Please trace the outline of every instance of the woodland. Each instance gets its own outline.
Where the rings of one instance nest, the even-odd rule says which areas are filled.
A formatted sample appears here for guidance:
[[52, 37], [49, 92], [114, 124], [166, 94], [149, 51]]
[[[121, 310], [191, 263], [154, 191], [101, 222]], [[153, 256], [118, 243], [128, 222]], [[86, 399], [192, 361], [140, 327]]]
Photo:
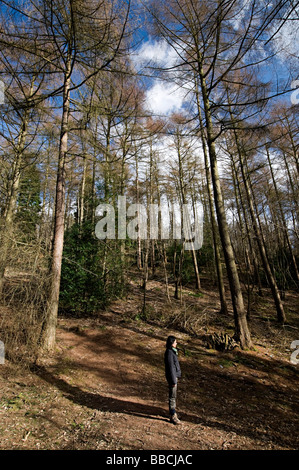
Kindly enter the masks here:
[[[6, 436], [0, 448], [162, 448], [158, 435], [164, 432], [156, 422], [151, 443], [139, 422], [135, 422], [139, 443], [129, 433], [129, 424], [123, 428], [122, 442], [107, 428], [113, 428], [122, 412], [130, 416], [149, 415], [150, 405], [138, 402], [144, 391], [131, 388], [129, 379], [122, 377], [122, 398], [117, 407], [111, 393], [116, 374], [96, 375], [105, 385], [98, 402], [88, 377], [97, 360], [105, 367], [115, 356], [115, 345], [125, 348], [131, 373], [138, 375], [147, 360], [158, 383], [160, 375], [138, 341], [150, 341], [158, 365], [168, 333], [177, 334], [186, 371], [182, 388], [192, 387], [192, 369], [200, 377], [214, 376], [215, 391], [229, 395], [228, 383], [222, 390], [215, 366], [234, 371], [234, 400], [249, 400], [249, 410], [240, 406], [240, 419], [218, 427], [219, 436], [208, 432], [217, 417], [223, 423], [232, 419], [207, 400], [202, 411], [195, 398], [189, 402], [190, 440], [170, 442], [171, 448], [228, 448], [234, 442], [235, 448], [297, 448], [293, 430], [298, 428], [298, 404], [295, 399], [298, 362], [296, 351], [299, 347], [299, 248], [298, 125], [299, 93], [298, 60], [299, 8], [297, 2], [278, 0], [163, 0], [3, 0], [0, 5], [0, 292], [1, 412], [7, 415], [0, 427]], [[75, 407], [68, 429], [58, 433], [19, 426], [23, 433], [15, 435], [13, 420], [38, 419], [19, 389], [33, 390], [32, 381], [42, 379], [71, 400]], [[250, 399], [240, 378], [243, 366], [262, 374], [263, 367], [269, 367], [269, 378], [281, 373], [279, 385], [273, 385], [274, 407], [285, 387], [289, 430], [283, 416], [273, 415], [271, 440], [264, 444], [260, 424], [249, 422], [265, 406], [261, 389], [259, 403], [250, 401], [266, 377], [256, 377], [257, 386], [249, 382]], [[55, 402], [53, 390], [42, 390], [33, 405], [42, 409], [49, 400]], [[91, 431], [89, 408], [103, 423], [98, 440]], [[76, 364], [76, 374], [67, 381], [67, 364]], [[80, 353], [83, 341], [92, 349], [81, 361]], [[97, 331], [106, 348], [102, 350], [93, 332]], [[204, 433], [196, 437], [199, 415]], [[197, 370], [202, 358], [208, 358], [209, 365]], [[241, 439], [241, 428], [251, 430]], [[135, 369], [130, 354], [138, 357]], [[73, 418], [82, 415], [83, 424]], [[201, 391], [209, 392], [203, 381]], [[41, 435], [50, 437], [42, 444]], [[273, 436], [280, 427], [281, 436]]]

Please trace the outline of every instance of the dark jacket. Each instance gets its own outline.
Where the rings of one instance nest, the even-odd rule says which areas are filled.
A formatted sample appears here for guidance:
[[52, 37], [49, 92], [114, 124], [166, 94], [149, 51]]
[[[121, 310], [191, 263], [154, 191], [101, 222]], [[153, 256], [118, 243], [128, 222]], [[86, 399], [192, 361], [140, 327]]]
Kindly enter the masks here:
[[171, 348], [167, 348], [164, 355], [165, 371], [165, 375], [168, 382], [171, 385], [177, 384], [177, 378], [181, 377], [181, 371], [180, 366], [177, 355], [173, 349]]

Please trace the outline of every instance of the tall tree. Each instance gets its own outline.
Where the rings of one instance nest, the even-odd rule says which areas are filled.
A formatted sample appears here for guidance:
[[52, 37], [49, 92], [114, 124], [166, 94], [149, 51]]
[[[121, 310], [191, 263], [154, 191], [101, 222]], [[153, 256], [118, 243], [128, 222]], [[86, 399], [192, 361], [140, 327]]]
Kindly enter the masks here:
[[[268, 38], [270, 34], [270, 28], [287, 8], [285, 2], [266, 3], [259, 1], [242, 2], [237, 0], [229, 2], [218, 0], [206, 2], [195, 2], [191, 0], [169, 0], [160, 7], [155, 1], [150, 4], [149, 9], [161, 34], [177, 52], [179, 59], [176, 69], [178, 75], [180, 67], [191, 82], [193, 75], [198, 77], [206, 134], [217, 219], [229, 282], [234, 313], [236, 334], [243, 347], [252, 347], [252, 341], [247, 323], [242, 292], [227, 221], [219, 173], [217, 149], [217, 139], [225, 129], [229, 127], [225, 89], [230, 84], [241, 83], [242, 93], [235, 104], [236, 115], [243, 120], [246, 113], [251, 112], [250, 105], [254, 103], [264, 103], [272, 93], [267, 91], [265, 86], [255, 88], [255, 95], [251, 90], [253, 75], [248, 75], [250, 70], [266, 61], [269, 56], [269, 51], [263, 51], [264, 56], [258, 51], [257, 46], [263, 37]], [[186, 72], [191, 69], [191, 78]]]
[[[62, 79], [61, 89], [62, 95], [62, 109], [59, 145], [56, 191], [52, 261], [50, 273], [51, 277], [51, 283], [49, 291], [48, 310], [45, 325], [44, 323], [42, 344], [45, 349], [50, 350], [54, 347], [55, 341], [59, 296], [64, 236], [65, 206], [65, 187], [66, 157], [68, 149], [68, 142], [71, 94], [72, 89], [77, 89], [90, 78], [107, 69], [119, 53], [124, 35], [126, 20], [121, 27], [119, 23], [119, 16], [124, 12], [120, 5], [115, 5], [105, 0], [99, 3], [92, 1], [73, 0], [63, 1], [44, 0], [43, 8], [40, 12], [40, 20], [44, 29], [47, 44], [52, 52], [52, 61]], [[128, 19], [129, 2], [125, 10], [125, 19]], [[76, 86], [72, 84], [76, 79]], [[120, 7], [119, 12], [115, 9]]]

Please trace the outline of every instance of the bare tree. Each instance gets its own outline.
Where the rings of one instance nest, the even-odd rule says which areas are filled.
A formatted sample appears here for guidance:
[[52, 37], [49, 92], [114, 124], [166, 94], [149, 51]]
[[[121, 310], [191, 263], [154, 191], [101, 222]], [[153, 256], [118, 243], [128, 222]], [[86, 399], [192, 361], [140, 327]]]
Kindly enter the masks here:
[[[41, 4], [34, 5], [39, 13], [39, 20], [43, 26], [46, 42], [52, 53], [52, 61], [55, 65], [57, 73], [62, 77], [62, 84], [60, 88], [62, 94], [62, 105], [61, 126], [59, 144], [56, 192], [52, 262], [50, 273], [51, 281], [48, 303], [48, 314], [44, 325], [42, 345], [45, 349], [50, 350], [54, 348], [59, 296], [62, 258], [64, 238], [66, 157], [68, 149], [68, 141], [71, 95], [71, 91], [77, 89], [89, 79], [108, 67], [120, 52], [121, 43], [124, 37], [124, 25], [120, 25], [119, 20], [120, 11], [116, 12], [110, 2], [103, 1], [98, 4], [92, 1], [86, 2], [80, 0], [58, 1], [46, 0]], [[80, 78], [74, 85], [74, 74]], [[125, 18], [128, 17], [129, 3], [125, 12]]]
[[[273, 93], [264, 87], [252, 87], [253, 74], [248, 75], [248, 71], [265, 62], [270, 55], [260, 56], [256, 47], [263, 35], [267, 37], [271, 26], [287, 8], [284, 1], [265, 4], [256, 0], [245, 3], [236, 0], [229, 2], [222, 0], [203, 2], [170, 0], [163, 3], [163, 9], [154, 1], [149, 7], [159, 32], [178, 53], [177, 75], [182, 68], [191, 82], [194, 76], [198, 77], [206, 134], [217, 219], [230, 287], [235, 319], [236, 334], [243, 348], [253, 346], [247, 322], [242, 293], [227, 221], [219, 173], [216, 141], [225, 130], [230, 127], [230, 122], [225, 94], [226, 87], [238, 83], [242, 89], [235, 104], [236, 115], [243, 119], [242, 111], [250, 114], [252, 103], [265, 103]], [[191, 77], [185, 72], [191, 69]], [[255, 49], [255, 56], [250, 54]]]

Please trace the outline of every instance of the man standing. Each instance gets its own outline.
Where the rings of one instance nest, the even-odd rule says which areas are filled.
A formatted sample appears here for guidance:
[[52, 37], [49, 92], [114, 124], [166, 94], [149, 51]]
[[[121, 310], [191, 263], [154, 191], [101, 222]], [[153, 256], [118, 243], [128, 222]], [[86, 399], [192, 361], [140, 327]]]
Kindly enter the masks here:
[[180, 424], [176, 411], [177, 387], [178, 380], [181, 376], [181, 371], [179, 362], [177, 357], [178, 353], [176, 348], [177, 344], [177, 339], [173, 336], [168, 336], [166, 344], [166, 350], [164, 356], [165, 369], [165, 373], [169, 388], [169, 403], [170, 421], [174, 424]]

